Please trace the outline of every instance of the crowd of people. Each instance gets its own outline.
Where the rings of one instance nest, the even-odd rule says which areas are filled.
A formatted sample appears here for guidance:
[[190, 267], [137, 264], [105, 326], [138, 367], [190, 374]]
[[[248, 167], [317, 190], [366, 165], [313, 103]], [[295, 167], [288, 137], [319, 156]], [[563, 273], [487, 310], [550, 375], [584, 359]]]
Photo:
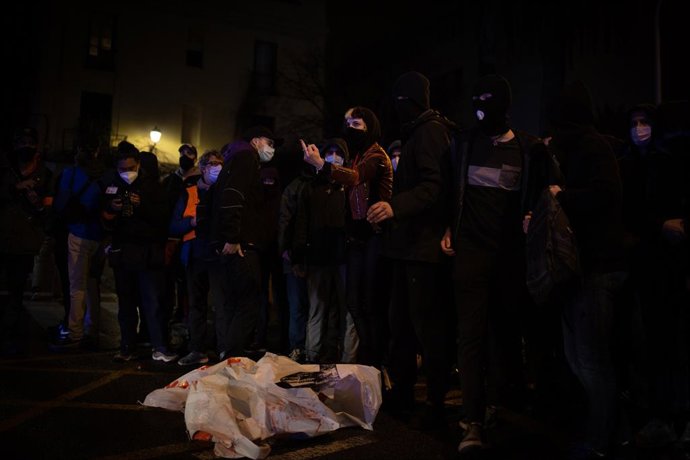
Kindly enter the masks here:
[[[111, 165], [102, 160], [108, 147], [87, 135], [79, 138], [74, 164], [54, 176], [41, 158], [34, 131], [22, 130], [2, 159], [0, 249], [8, 296], [2, 307], [3, 354], [15, 352], [24, 291], [35, 257], [48, 240], [54, 241], [56, 264], [63, 274], [65, 316], [50, 348], [55, 351], [98, 346], [101, 277], [106, 260], [115, 276], [121, 343], [114, 361], [126, 362], [142, 358], [144, 349], [156, 360], [190, 366], [234, 356], [258, 355], [274, 342], [274, 350], [302, 363], [362, 363], [382, 370], [385, 411], [404, 416], [416, 411], [414, 388], [421, 367], [427, 381], [427, 400], [421, 414], [422, 425], [430, 429], [446, 423], [444, 401], [457, 368], [463, 397], [463, 436], [457, 449], [463, 455], [486, 446], [486, 429], [495, 422], [497, 407], [523, 402], [528, 392], [548, 387], [547, 360], [561, 357], [582, 387], [589, 407], [580, 443], [569, 453], [572, 458], [614, 458], [636, 445], [690, 440], [690, 253], [686, 228], [690, 217], [690, 133], [675, 104], [632, 106], [626, 117], [630, 136], [620, 140], [595, 129], [594, 105], [587, 85], [577, 80], [564, 88], [549, 117], [550, 130], [539, 137], [511, 127], [511, 84], [501, 75], [485, 75], [475, 83], [470, 102], [477, 124], [463, 129], [431, 107], [429, 79], [417, 72], [406, 72], [395, 81], [390, 95], [401, 126], [400, 139], [383, 148], [380, 121], [371, 109], [357, 105], [344, 111], [342, 131], [314, 145], [300, 139], [301, 171], [289, 177], [273, 159], [283, 140], [266, 126], [250, 126], [237, 140], [199, 155], [193, 144], [179, 146], [179, 167], [161, 180], [156, 156], [120, 141]], [[532, 297], [525, 279], [535, 260], [525, 246], [537, 203], [546, 194], [568, 218], [578, 247], [577, 275], [555, 287], [547, 299]], [[620, 394], [644, 409], [645, 424], [631, 424]], [[170, 324], [184, 323], [189, 341], [171, 346]], [[270, 337], [270, 311], [278, 312], [279, 339]]]

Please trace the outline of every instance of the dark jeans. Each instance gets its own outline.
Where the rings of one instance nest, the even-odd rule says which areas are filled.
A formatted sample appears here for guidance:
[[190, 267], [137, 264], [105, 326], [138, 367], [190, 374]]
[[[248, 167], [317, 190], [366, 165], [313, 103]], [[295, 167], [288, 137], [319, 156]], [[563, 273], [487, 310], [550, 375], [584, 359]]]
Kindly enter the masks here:
[[209, 268], [212, 297], [216, 311], [217, 329], [218, 333], [217, 342], [218, 352], [225, 352], [229, 356], [244, 356], [246, 348], [251, 344], [259, 315], [261, 274], [259, 256], [256, 250], [244, 249], [244, 257], [237, 255], [223, 256], [220, 261]]
[[458, 341], [458, 360], [463, 396], [463, 406], [470, 422], [484, 423], [486, 404], [500, 404], [509, 396], [509, 391], [519, 391], [521, 383], [520, 309], [527, 297], [522, 260], [518, 252], [510, 251], [498, 253], [479, 248], [473, 248], [470, 243], [460, 240], [460, 249], [455, 257], [454, 278]]
[[209, 304], [208, 300], [209, 292], [209, 273], [208, 264], [202, 260], [191, 258], [186, 268], [187, 291], [189, 295], [189, 307], [188, 322], [190, 333], [189, 351], [204, 352], [206, 348], [208, 337], [208, 320]]
[[137, 325], [139, 318], [137, 311], [137, 306], [145, 317], [149, 337], [153, 348], [165, 348], [167, 344], [167, 325], [165, 321], [165, 315], [160, 304], [160, 293], [164, 285], [165, 275], [163, 269], [150, 269], [132, 270], [123, 266], [113, 267], [113, 269], [118, 299], [118, 318], [121, 336], [121, 351], [134, 350], [137, 340]]
[[[627, 429], [627, 423], [617, 402], [617, 391], [616, 372], [612, 356], [615, 298], [627, 275], [624, 271], [609, 273], [592, 273], [585, 276], [582, 286], [578, 288], [567, 298], [563, 312], [563, 330], [565, 355], [571, 369], [583, 386], [588, 398], [589, 408], [586, 425], [586, 443], [592, 448], [600, 452], [607, 452], [609, 445], [620, 428]], [[627, 436], [619, 435], [622, 440]]]
[[289, 341], [291, 350], [298, 349], [304, 350], [305, 346], [307, 317], [309, 308], [306, 278], [301, 278], [296, 276], [292, 273], [285, 274], [287, 296], [289, 307]]
[[444, 265], [421, 262], [394, 261], [389, 315], [390, 337], [389, 361], [391, 375], [395, 388], [403, 398], [412, 396], [417, 374], [416, 357], [419, 342], [423, 351], [423, 361], [427, 379], [427, 400], [434, 405], [442, 405], [449, 386], [450, 363], [449, 342], [451, 342], [452, 328], [448, 326], [452, 315], [452, 302], [449, 295], [445, 295], [449, 282], [448, 273]]
[[282, 259], [278, 253], [276, 245], [269, 245], [269, 249], [259, 251], [261, 274], [261, 305], [257, 322], [256, 334], [254, 339], [255, 345], [263, 347], [267, 346], [270, 317], [270, 311], [272, 307], [277, 313], [280, 325], [278, 343], [279, 348], [288, 348], [288, 319], [289, 313], [283, 269]]
[[361, 364], [380, 366], [382, 362], [386, 345], [384, 340], [385, 335], [380, 332], [385, 330], [387, 306], [386, 297], [387, 287], [381, 285], [381, 235], [373, 235], [365, 241], [352, 241], [348, 243], [346, 287], [346, 300], [347, 308], [353, 319], [359, 338], [359, 346], [357, 362]]

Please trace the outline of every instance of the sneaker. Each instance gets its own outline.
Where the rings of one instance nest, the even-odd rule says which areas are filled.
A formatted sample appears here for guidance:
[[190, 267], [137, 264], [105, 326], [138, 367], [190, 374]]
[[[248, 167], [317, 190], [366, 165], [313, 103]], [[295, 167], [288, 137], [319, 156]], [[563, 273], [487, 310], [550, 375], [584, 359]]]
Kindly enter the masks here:
[[194, 365], [199, 364], [206, 364], [209, 360], [208, 356], [204, 353], [193, 351], [180, 359], [179, 358], [178, 364], [182, 366]]
[[175, 361], [178, 357], [178, 355], [169, 351], [165, 349], [159, 349], [152, 352], [152, 359], [157, 361], [170, 362]]
[[58, 352], [70, 350], [78, 348], [81, 342], [81, 339], [74, 339], [67, 335], [68, 336], [61, 337], [53, 343], [51, 343], [49, 347], [51, 351]]
[[[497, 423], [497, 410], [496, 406], [488, 405], [485, 410], [485, 415], [484, 426], [487, 428], [494, 428]], [[458, 424], [463, 431], [467, 431], [470, 426], [470, 422], [465, 419], [458, 421]]]
[[463, 438], [460, 443], [458, 447], [458, 453], [462, 455], [469, 453], [470, 451], [474, 451], [483, 448], [484, 444], [482, 440], [483, 434], [483, 430], [481, 425], [476, 423], [471, 423], [465, 433]]
[[298, 348], [296, 348], [292, 350], [288, 356], [290, 359], [296, 362], [301, 362], [304, 358], [304, 354], [302, 350]]
[[667, 422], [654, 418], [637, 433], [636, 441], [637, 447], [648, 448], [668, 446], [677, 440], [677, 436], [673, 427]]
[[132, 361], [138, 359], [138, 355], [134, 352], [129, 350], [122, 350], [115, 355], [114, 355], [112, 359], [114, 363], [115, 362], [122, 363]]

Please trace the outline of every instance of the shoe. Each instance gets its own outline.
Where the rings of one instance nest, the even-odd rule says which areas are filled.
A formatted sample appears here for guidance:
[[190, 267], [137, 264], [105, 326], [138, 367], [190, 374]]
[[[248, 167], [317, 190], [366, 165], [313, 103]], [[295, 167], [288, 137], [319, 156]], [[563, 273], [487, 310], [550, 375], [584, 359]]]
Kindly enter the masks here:
[[71, 350], [75, 349], [79, 347], [81, 343], [81, 339], [73, 339], [68, 335], [60, 338], [49, 346], [50, 350], [56, 352]]
[[302, 350], [298, 348], [296, 348], [292, 350], [288, 356], [291, 360], [296, 362], [301, 363], [304, 358], [304, 354]]
[[112, 357], [113, 362], [123, 363], [139, 359], [137, 353], [129, 350], [122, 350], [115, 355]]
[[471, 423], [465, 433], [458, 447], [458, 452], [461, 456], [477, 450], [482, 449], [485, 445], [482, 439], [483, 437], [483, 430], [481, 425], [476, 423]]
[[161, 348], [152, 352], [152, 359], [157, 361], [170, 362], [175, 361], [178, 357], [178, 355], [167, 350], [163, 348]]
[[221, 351], [219, 355], [219, 361], [223, 361], [228, 357], [228, 353], [225, 351]]
[[608, 458], [604, 453], [595, 450], [585, 445], [581, 444], [576, 444], [568, 449], [566, 456], [566, 460], [600, 460]]
[[636, 438], [636, 443], [638, 447], [645, 448], [650, 448], [667, 446], [677, 441], [677, 436], [673, 427], [668, 423], [659, 419], [653, 419], [638, 432]]
[[187, 366], [192, 365], [203, 364], [208, 363], [209, 359], [207, 355], [204, 353], [193, 351], [188, 354], [180, 359], [179, 358], [178, 364], [182, 366]]
[[[496, 406], [488, 405], [485, 410], [485, 414], [484, 425], [487, 429], [494, 428], [497, 424], [497, 410]], [[463, 420], [459, 421], [458, 424], [462, 430], [467, 431], [470, 426], [470, 422], [464, 418]]]

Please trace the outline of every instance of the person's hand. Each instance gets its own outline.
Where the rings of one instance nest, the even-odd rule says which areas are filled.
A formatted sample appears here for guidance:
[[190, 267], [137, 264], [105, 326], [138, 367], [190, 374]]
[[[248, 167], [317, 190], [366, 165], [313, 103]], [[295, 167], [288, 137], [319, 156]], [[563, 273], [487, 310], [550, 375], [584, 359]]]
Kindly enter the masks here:
[[319, 150], [314, 144], [307, 145], [301, 138], [300, 141], [303, 150], [304, 156], [304, 161], [312, 165], [318, 170], [322, 169], [325, 163], [325, 161], [321, 158]]
[[555, 197], [558, 193], [562, 191], [562, 189], [557, 185], [549, 185], [549, 190], [552, 195], [553, 196]]
[[237, 254], [241, 257], [244, 257], [244, 254], [239, 243], [225, 243], [225, 244], [222, 250], [222, 254], [224, 255], [228, 255]]
[[118, 197], [111, 200], [110, 205], [111, 209], [118, 212], [121, 211], [123, 206], [122, 199]]
[[130, 200], [133, 206], [139, 206], [141, 202], [140, 195], [139, 195], [136, 193], [131, 193], [130, 196]]
[[455, 252], [452, 246], [452, 236], [450, 228], [446, 228], [444, 235], [442, 238], [440, 243], [442, 252], [449, 256], [454, 256]]
[[666, 240], [672, 243], [676, 243], [682, 241], [686, 238], [685, 228], [684, 226], [683, 219], [669, 219], [664, 222], [662, 228], [662, 233]]
[[522, 224], [523, 230], [523, 231], [526, 235], [528, 232], [529, 223], [530, 223], [532, 215], [532, 212], [530, 211], [524, 216]]
[[191, 219], [190, 224], [194, 229], [197, 225], [197, 221], [196, 216], [194, 216]]
[[379, 223], [384, 220], [392, 218], [394, 215], [393, 209], [389, 203], [384, 201], [379, 201], [370, 207], [367, 212], [367, 221], [373, 224]]
[[32, 179], [27, 179], [16, 184], [15, 187], [18, 190], [30, 190], [34, 188], [37, 182], [36, 180]]
[[282, 258], [285, 262], [290, 263], [291, 263], [291, 260], [290, 255], [288, 250], [284, 250], [282, 254]]
[[305, 278], [307, 274], [305, 266], [300, 264], [297, 264], [292, 266], [292, 271], [294, 275], [295, 276], [299, 278]]

